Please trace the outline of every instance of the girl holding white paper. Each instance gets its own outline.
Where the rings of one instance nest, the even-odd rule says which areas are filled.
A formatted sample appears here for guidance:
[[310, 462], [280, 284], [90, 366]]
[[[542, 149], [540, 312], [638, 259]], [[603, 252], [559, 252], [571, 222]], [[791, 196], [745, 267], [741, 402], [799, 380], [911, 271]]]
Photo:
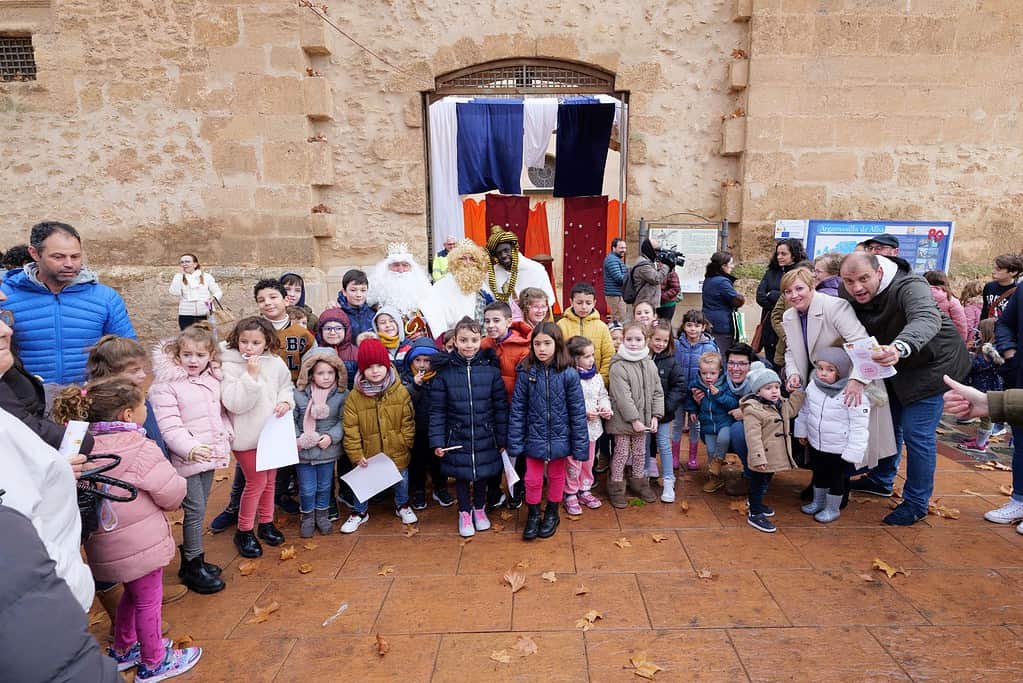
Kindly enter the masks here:
[[[222, 400], [235, 436], [233, 444], [234, 454], [245, 476], [245, 486], [240, 503], [234, 543], [243, 557], [258, 557], [262, 555], [262, 548], [256, 536], [274, 547], [284, 542], [284, 536], [273, 523], [276, 469], [256, 471], [256, 449], [263, 426], [271, 415], [278, 418], [292, 411], [294, 406], [293, 386], [289, 369], [277, 353], [279, 343], [277, 333], [266, 319], [253, 316], [239, 321], [222, 347]], [[257, 532], [253, 533], [257, 516], [259, 522]]]

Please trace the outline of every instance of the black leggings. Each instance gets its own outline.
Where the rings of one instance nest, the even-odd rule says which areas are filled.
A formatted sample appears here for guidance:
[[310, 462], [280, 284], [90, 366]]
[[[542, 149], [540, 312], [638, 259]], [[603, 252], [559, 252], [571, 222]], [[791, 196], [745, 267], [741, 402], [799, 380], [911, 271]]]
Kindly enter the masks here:
[[812, 485], [816, 488], [826, 488], [831, 495], [844, 495], [848, 478], [846, 464], [839, 454], [821, 452], [808, 444], [807, 448], [813, 473]]
[[[468, 512], [472, 509], [484, 509], [486, 504], [486, 499], [488, 487], [486, 480], [480, 480], [473, 482], [469, 480], [457, 479], [455, 481], [456, 494], [459, 512]], [[470, 498], [470, 485], [474, 487]]]
[[195, 323], [208, 321], [208, 315], [196, 316], [179, 315], [178, 318], [179, 328], [182, 330]]
[[425, 492], [425, 488], [427, 473], [429, 473], [435, 491], [442, 488], [446, 488], [446, 478], [441, 475], [440, 468], [440, 460], [429, 447], [428, 433], [424, 430], [417, 430], [411, 452], [409, 471], [409, 484], [410, 492]]

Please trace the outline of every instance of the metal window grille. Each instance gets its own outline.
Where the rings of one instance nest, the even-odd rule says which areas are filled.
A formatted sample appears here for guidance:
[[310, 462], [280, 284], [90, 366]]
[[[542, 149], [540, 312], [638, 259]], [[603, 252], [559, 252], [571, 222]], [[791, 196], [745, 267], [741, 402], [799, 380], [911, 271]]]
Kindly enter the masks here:
[[21, 81], [36, 80], [37, 70], [31, 36], [0, 36], [0, 81]]
[[477, 93], [510, 94], [545, 93], [590, 93], [613, 92], [613, 75], [581, 68], [577, 69], [561, 64], [547, 64], [525, 61], [518, 63], [497, 64], [469, 71], [460, 71], [438, 80], [436, 94]]

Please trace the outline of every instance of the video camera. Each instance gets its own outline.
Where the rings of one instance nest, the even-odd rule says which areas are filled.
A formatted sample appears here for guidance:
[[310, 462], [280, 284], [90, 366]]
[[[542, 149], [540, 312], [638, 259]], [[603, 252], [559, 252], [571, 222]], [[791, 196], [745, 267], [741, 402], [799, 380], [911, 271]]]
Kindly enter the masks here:
[[684, 267], [685, 261], [685, 255], [681, 252], [669, 246], [665, 246], [656, 250], [656, 260], [666, 265], [669, 269], [673, 269], [677, 267]]

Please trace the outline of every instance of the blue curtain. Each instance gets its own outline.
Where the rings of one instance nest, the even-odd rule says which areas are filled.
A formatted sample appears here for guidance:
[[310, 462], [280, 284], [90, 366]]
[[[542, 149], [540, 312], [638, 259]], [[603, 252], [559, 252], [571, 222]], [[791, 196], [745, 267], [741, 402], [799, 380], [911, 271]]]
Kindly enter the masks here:
[[481, 193], [496, 189], [505, 194], [521, 194], [520, 180], [522, 168], [523, 140], [523, 105], [521, 101], [491, 101], [485, 102], [457, 103], [457, 144], [458, 194]]
[[566, 197], [601, 195], [603, 179], [615, 111], [615, 104], [562, 104], [558, 107], [558, 120], [556, 138], [556, 156], [554, 197]]

